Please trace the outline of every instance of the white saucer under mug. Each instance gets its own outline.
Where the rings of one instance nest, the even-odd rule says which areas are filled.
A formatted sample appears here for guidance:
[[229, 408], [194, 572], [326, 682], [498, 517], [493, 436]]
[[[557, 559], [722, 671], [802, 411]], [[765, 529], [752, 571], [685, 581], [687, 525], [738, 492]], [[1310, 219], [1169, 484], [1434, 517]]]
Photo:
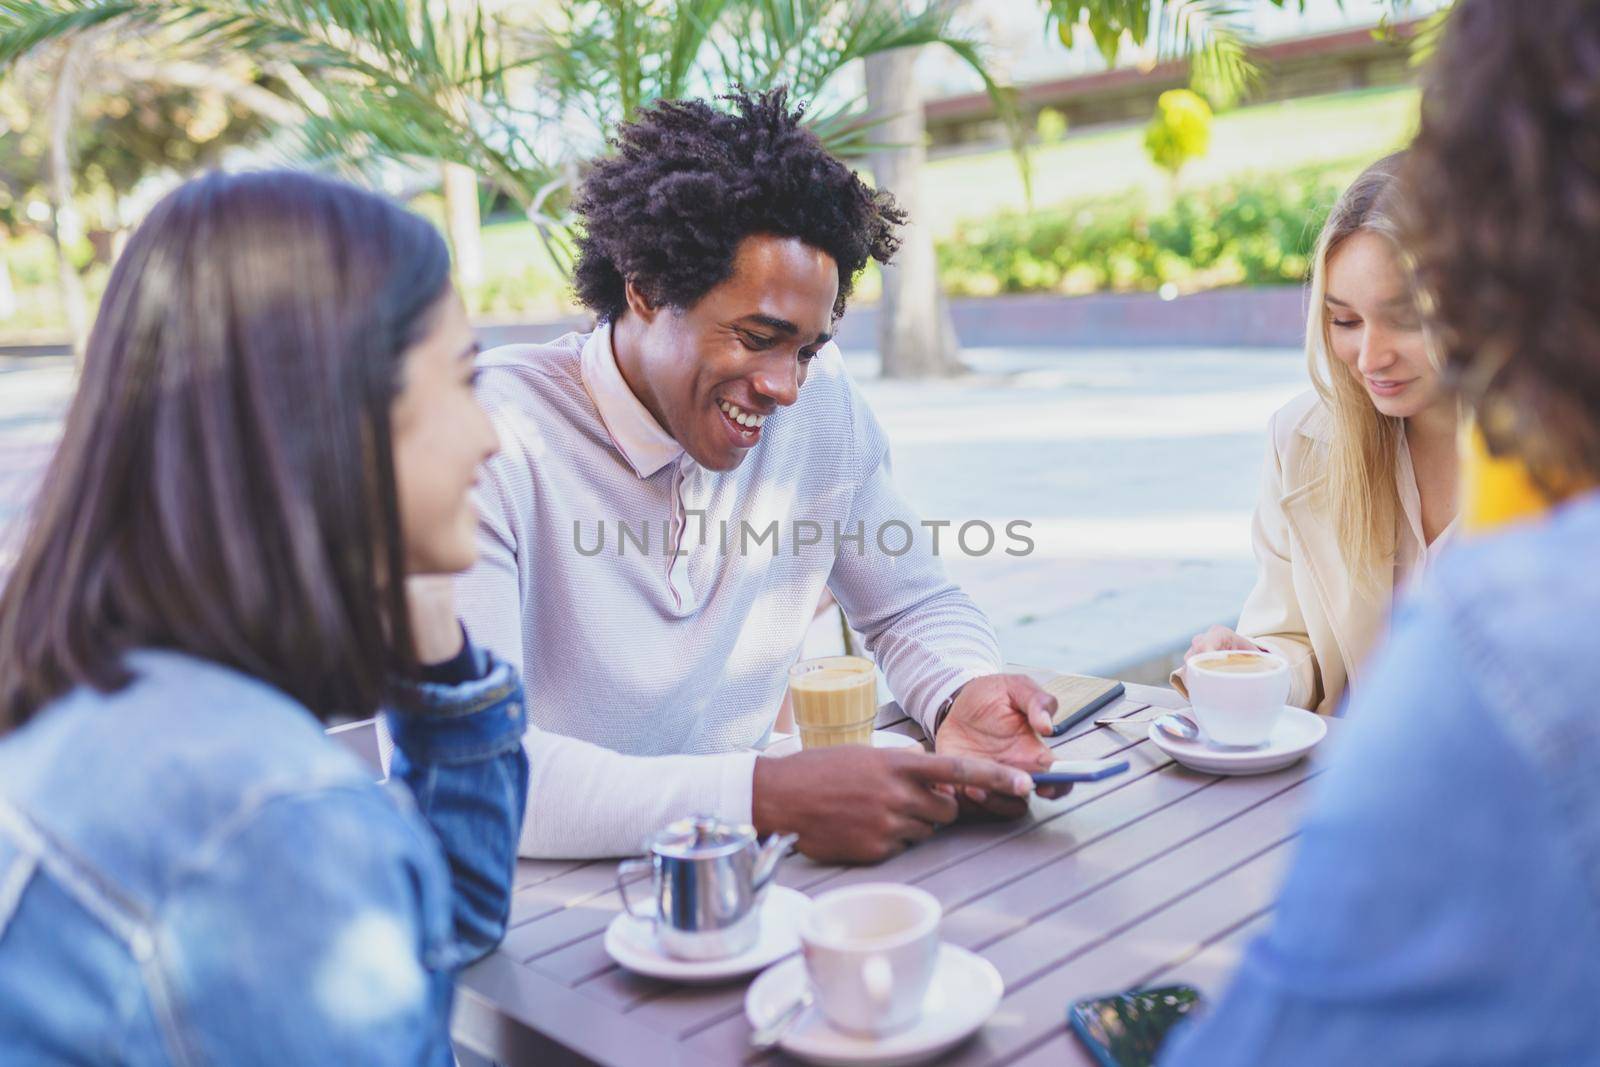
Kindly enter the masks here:
[[[780, 1047], [793, 1057], [826, 1067], [899, 1067], [931, 1060], [970, 1037], [989, 1019], [999, 1004], [1005, 988], [1000, 975], [990, 962], [958, 946], [942, 944], [920, 1017], [911, 1027], [880, 1038], [846, 1034], [831, 1027], [813, 1002], [779, 1039]], [[809, 982], [803, 958], [794, 957], [769, 968], [750, 986], [745, 999], [745, 1016], [754, 1030], [768, 1023], [801, 995]]]
[[1265, 744], [1254, 748], [1232, 748], [1216, 746], [1206, 741], [1204, 734], [1196, 741], [1176, 740], [1152, 724], [1148, 732], [1149, 739], [1174, 760], [1196, 771], [1221, 775], [1252, 775], [1269, 773], [1288, 767], [1312, 750], [1326, 736], [1326, 724], [1321, 716], [1301, 708], [1286, 705]]
[[652, 922], [622, 912], [605, 929], [604, 947], [614, 961], [626, 969], [649, 977], [689, 984], [712, 984], [743, 976], [762, 969], [799, 949], [798, 930], [812, 903], [805, 894], [787, 887], [774, 885], [765, 890], [760, 905], [760, 930], [756, 943], [748, 950], [733, 956], [709, 960], [683, 960], [666, 954], [659, 945]]

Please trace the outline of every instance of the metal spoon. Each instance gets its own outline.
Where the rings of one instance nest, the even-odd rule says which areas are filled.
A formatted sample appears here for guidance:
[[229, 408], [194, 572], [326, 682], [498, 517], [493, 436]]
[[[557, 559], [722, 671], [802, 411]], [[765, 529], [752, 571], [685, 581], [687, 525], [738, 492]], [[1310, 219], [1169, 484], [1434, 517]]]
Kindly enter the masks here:
[[750, 1044], [753, 1049], [766, 1050], [775, 1047], [791, 1027], [813, 1002], [813, 994], [809, 984], [801, 994], [773, 1019], [751, 1035]]
[[1112, 718], [1096, 720], [1096, 725], [1117, 727], [1122, 726], [1141, 726], [1154, 723], [1156, 728], [1174, 740], [1185, 741], [1194, 741], [1199, 739], [1200, 733], [1198, 726], [1190, 717], [1177, 712], [1169, 712], [1151, 718], [1131, 719], [1122, 719]]
[[1159, 716], [1154, 720], [1156, 728], [1171, 738], [1182, 741], [1197, 741], [1200, 737], [1200, 729], [1194, 720], [1180, 713], [1173, 712]]

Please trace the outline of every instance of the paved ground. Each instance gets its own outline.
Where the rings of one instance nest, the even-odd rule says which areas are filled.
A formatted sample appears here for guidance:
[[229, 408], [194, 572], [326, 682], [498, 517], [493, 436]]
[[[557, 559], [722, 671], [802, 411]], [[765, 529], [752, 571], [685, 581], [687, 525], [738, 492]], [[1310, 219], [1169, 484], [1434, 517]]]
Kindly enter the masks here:
[[[1235, 615], [1253, 577], [1248, 528], [1271, 412], [1305, 386], [1299, 354], [1288, 351], [969, 349], [965, 356], [978, 375], [961, 381], [907, 384], [877, 381], [873, 358], [850, 356], [851, 364], [894, 444], [897, 482], [926, 519], [985, 520], [1001, 532], [1011, 519], [1029, 520], [1037, 548], [1023, 559], [1004, 554], [1005, 538], [993, 554], [972, 558], [946, 550], [947, 566], [994, 620], [1009, 659], [1063, 669], [1109, 672], [1142, 663], [1186, 642], [1195, 630]], [[0, 360], [0, 525], [16, 517], [47, 460], [71, 386], [69, 363], [58, 359]], [[0, 566], [10, 557], [0, 537]]]
[[1122, 672], [1186, 644], [1196, 630], [1234, 617], [1254, 578], [1248, 530], [1264, 456], [1266, 424], [1273, 410], [1307, 386], [1302, 356], [1288, 350], [1099, 350], [1036, 349], [968, 349], [964, 358], [981, 376], [968, 381], [906, 384], [875, 381], [875, 359], [850, 360], [893, 443], [897, 483], [926, 518], [1032, 521], [1037, 550], [1027, 557], [946, 555], [947, 566], [991, 616], [1010, 660], [1068, 670]]
[[59, 358], [0, 358], [0, 572], [7, 568], [13, 556], [16, 530], [13, 520], [21, 513], [48, 460], [60, 430], [60, 417], [71, 394], [70, 360]]

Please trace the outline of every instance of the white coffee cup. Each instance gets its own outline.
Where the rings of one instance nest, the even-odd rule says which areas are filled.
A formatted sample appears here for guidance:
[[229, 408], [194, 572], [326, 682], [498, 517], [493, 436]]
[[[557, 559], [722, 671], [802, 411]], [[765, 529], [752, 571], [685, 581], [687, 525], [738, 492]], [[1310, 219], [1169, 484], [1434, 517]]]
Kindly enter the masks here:
[[816, 898], [800, 929], [802, 951], [816, 1000], [825, 1018], [838, 1030], [864, 1036], [884, 1036], [909, 1027], [917, 1021], [935, 969], [939, 946], [938, 930], [942, 914], [940, 903], [925, 890], [894, 883], [871, 883], [825, 892]]
[[1285, 706], [1291, 683], [1288, 665], [1281, 657], [1258, 651], [1224, 650], [1199, 654], [1186, 661], [1185, 679], [1194, 715], [1207, 741], [1220, 745], [1239, 747], [1256, 747], [1266, 743]]

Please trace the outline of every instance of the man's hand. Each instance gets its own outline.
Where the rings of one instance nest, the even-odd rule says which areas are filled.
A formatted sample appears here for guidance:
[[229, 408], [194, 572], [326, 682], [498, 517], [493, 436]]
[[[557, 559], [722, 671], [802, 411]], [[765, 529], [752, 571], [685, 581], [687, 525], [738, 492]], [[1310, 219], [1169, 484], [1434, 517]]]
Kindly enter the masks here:
[[752, 805], [755, 825], [761, 833], [784, 832], [799, 834], [798, 850], [819, 862], [879, 862], [930, 836], [936, 828], [954, 820], [959, 812], [954, 790], [970, 787], [1023, 804], [1033, 785], [1028, 775], [984, 759], [926, 754], [916, 751], [849, 745], [805, 751], [783, 758], [762, 757], [756, 761]]
[[[1003, 763], [1030, 773], [1047, 769], [1055, 757], [1041, 737], [1049, 735], [1058, 701], [1025, 675], [988, 675], [971, 680], [963, 687], [935, 737], [935, 750], [940, 754], [978, 757]], [[1026, 798], [995, 793], [971, 786], [963, 792], [966, 799], [989, 814], [1011, 818], [1019, 817], [1027, 811]], [[1054, 798], [1070, 792], [1070, 785], [1042, 788], [1039, 795]]]

